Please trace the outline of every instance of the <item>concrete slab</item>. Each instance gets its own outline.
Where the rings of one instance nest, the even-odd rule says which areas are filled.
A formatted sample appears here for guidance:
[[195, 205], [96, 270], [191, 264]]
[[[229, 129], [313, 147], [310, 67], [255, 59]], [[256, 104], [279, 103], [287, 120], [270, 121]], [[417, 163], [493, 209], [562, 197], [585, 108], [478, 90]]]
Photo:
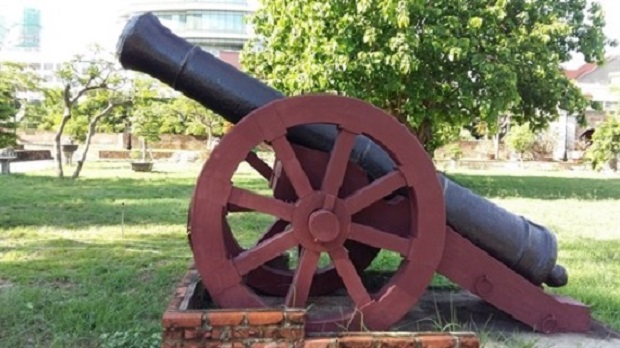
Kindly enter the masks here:
[[54, 167], [54, 160], [38, 160], [36, 161], [12, 162], [11, 165], [11, 173], [23, 173], [39, 171], [46, 170], [50, 169]]

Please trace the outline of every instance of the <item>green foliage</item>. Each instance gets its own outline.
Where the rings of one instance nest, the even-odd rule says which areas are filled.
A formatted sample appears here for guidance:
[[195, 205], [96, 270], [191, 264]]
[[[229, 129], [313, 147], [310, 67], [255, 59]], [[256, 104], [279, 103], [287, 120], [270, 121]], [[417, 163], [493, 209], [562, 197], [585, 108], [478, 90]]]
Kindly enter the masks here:
[[599, 170], [603, 169], [610, 160], [620, 157], [620, 114], [616, 114], [614, 115], [609, 115], [606, 120], [597, 127], [592, 137], [593, 142], [586, 152], [586, 159], [591, 162], [594, 169]]
[[151, 78], [144, 78], [140, 77], [133, 81], [132, 100], [129, 110], [133, 134], [140, 136], [149, 141], [155, 141], [159, 140], [160, 129], [162, 125], [162, 117], [167, 100], [161, 96], [161, 85], [155, 80]]
[[517, 125], [512, 127], [507, 135], [505, 140], [508, 147], [520, 155], [520, 158], [522, 158], [524, 153], [530, 150], [535, 143], [536, 139], [535, 135], [530, 128], [529, 124], [525, 124], [521, 125]]
[[32, 72], [27, 71], [24, 65], [8, 62], [2, 62], [0, 65], [0, 148], [12, 145], [15, 145], [16, 138], [14, 132], [17, 126], [16, 115], [22, 105], [26, 106], [27, 101], [19, 98], [19, 94], [30, 91], [35, 92], [38, 79]]
[[453, 143], [446, 146], [445, 151], [448, 157], [453, 160], [457, 161], [463, 156], [463, 152], [461, 148], [460, 147], [459, 143]]
[[51, 130], [60, 123], [62, 118], [63, 108], [62, 96], [63, 90], [62, 88], [42, 88], [41, 91], [43, 98], [39, 101], [34, 102], [27, 105], [25, 117], [21, 124], [26, 128], [30, 128], [46, 130]]
[[429, 152], [456, 135], [461, 127], [475, 120], [491, 125], [496, 124], [500, 115], [510, 113], [518, 124], [530, 122], [532, 129], [543, 128], [558, 115], [558, 106], [583, 119], [586, 107], [590, 104], [577, 87], [564, 76], [559, 63], [571, 60], [572, 53], [581, 52], [587, 61], [603, 62], [604, 48], [609, 41], [603, 34], [604, 18], [600, 5], [582, 0], [553, 1], [501, 0], [440, 0], [429, 2], [414, 0], [370, 0], [348, 1], [296, 0], [262, 0], [260, 7], [251, 20], [257, 35], [246, 46], [242, 55], [242, 63], [247, 70], [270, 85], [290, 95], [314, 92], [331, 92], [363, 99], [387, 111], [412, 127]]
[[[59, 95], [56, 90], [45, 95], [50, 99], [48, 103], [57, 105], [49, 110], [43, 125], [53, 124], [54, 128], [61, 124], [63, 117], [63, 108], [70, 108], [70, 118], [63, 131], [76, 141], [84, 142], [89, 131], [90, 122], [110, 105], [114, 105], [112, 111], [105, 115], [101, 123], [97, 122], [96, 127], [117, 131], [123, 127], [125, 115], [122, 108], [118, 107], [125, 100], [129, 98], [124, 90], [126, 82], [118, 63], [112, 54], [95, 45], [87, 55], [77, 55], [69, 61], [64, 63], [56, 73], [60, 78], [64, 86], [69, 86], [66, 97], [62, 91]], [[65, 105], [65, 96], [69, 102], [69, 105]]]
[[15, 98], [12, 92], [4, 82], [0, 79], [0, 148], [6, 147], [15, 144], [15, 137], [13, 131], [15, 129], [15, 125], [12, 119], [17, 111], [15, 103]]
[[184, 134], [198, 136], [222, 135], [223, 119], [197, 102], [184, 96], [179, 95], [152, 78], [140, 77], [134, 81], [133, 98], [130, 113], [134, 134], [144, 137], [148, 140], [154, 141], [159, 139], [159, 134]]

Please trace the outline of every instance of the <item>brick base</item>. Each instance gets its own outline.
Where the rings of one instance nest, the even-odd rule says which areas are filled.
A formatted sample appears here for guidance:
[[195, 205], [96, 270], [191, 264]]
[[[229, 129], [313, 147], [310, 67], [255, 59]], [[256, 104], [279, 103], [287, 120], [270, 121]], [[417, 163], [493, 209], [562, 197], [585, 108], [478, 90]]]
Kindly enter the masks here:
[[479, 348], [479, 339], [472, 333], [451, 333], [383, 332], [305, 333], [305, 309], [200, 309], [205, 300], [197, 271], [192, 266], [177, 288], [174, 296], [162, 318], [163, 332], [162, 348], [207, 348], [211, 347], [256, 348], [274, 348], [297, 347], [308, 348], [365, 347], [374, 348], [378, 347], [445, 348], [457, 347], [464, 348]]

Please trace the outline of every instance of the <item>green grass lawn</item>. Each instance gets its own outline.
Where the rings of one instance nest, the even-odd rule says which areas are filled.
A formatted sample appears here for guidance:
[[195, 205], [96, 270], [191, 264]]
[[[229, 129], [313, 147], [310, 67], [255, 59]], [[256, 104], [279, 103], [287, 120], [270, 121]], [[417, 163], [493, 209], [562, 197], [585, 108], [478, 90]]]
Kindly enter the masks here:
[[[161, 172], [133, 174], [126, 163], [88, 163], [84, 170], [84, 177], [77, 181], [55, 179], [51, 172], [23, 175], [0, 176], [0, 347], [71, 347], [124, 346], [123, 339], [139, 340], [145, 347], [149, 341], [156, 345], [160, 331], [160, 319], [176, 284], [191, 261], [185, 230], [188, 204], [200, 167], [193, 165], [163, 168]], [[452, 174], [457, 181], [510, 210], [549, 227], [557, 233], [560, 244], [559, 262], [568, 268], [570, 276], [569, 286], [554, 291], [575, 298], [592, 306], [594, 316], [620, 331], [620, 225], [617, 218], [620, 207], [620, 179], [585, 173], [456, 172]], [[235, 229], [246, 231], [242, 242], [249, 245], [269, 222], [251, 218], [231, 220]], [[259, 188], [263, 183], [261, 179], [244, 173], [237, 180], [241, 186]], [[374, 264], [378, 268], [391, 260], [380, 260]]]

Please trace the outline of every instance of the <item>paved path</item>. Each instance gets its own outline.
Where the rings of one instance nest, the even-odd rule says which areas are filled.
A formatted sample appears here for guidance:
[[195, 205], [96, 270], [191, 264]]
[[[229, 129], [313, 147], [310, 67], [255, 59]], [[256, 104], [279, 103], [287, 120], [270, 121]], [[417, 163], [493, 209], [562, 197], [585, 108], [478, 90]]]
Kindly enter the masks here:
[[24, 173], [38, 171], [45, 170], [53, 168], [54, 164], [54, 160], [38, 160], [40, 161], [35, 161], [13, 162], [11, 164], [11, 173]]

